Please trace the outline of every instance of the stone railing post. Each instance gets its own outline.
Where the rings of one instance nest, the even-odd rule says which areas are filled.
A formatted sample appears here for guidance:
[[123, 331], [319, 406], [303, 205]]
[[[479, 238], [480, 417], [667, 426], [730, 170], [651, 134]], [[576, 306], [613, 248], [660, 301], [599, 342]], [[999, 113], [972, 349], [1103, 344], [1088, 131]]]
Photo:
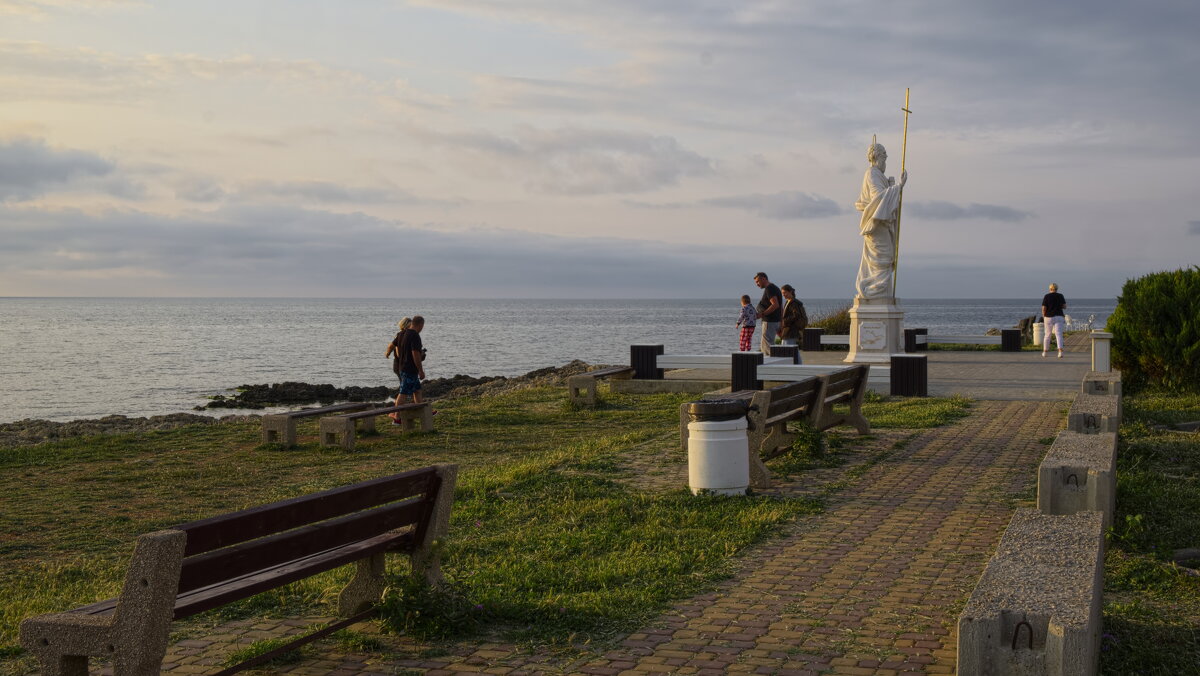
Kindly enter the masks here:
[[1111, 371], [1111, 342], [1113, 334], [1097, 330], [1093, 330], [1091, 334], [1092, 344], [1092, 371]]

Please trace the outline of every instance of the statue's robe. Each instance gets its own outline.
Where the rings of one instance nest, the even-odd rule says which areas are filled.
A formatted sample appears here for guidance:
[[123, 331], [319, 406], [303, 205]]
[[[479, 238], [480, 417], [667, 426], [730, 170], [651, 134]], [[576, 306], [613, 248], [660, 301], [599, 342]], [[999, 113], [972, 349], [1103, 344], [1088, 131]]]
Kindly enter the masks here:
[[896, 249], [896, 214], [900, 199], [901, 187], [896, 185], [894, 179], [887, 178], [877, 166], [871, 166], [865, 174], [861, 194], [854, 207], [861, 212], [860, 231], [864, 238], [863, 251], [856, 283], [858, 297], [864, 298], [893, 298], [892, 279], [892, 270]]

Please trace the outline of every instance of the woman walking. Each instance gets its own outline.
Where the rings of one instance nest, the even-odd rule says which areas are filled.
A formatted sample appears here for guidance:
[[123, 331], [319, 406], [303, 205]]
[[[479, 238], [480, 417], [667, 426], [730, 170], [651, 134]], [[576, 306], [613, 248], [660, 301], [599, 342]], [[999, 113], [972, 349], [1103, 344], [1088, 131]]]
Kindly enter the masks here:
[[1050, 283], [1048, 288], [1049, 292], [1043, 298], [1041, 309], [1045, 325], [1042, 356], [1046, 358], [1052, 331], [1057, 341], [1057, 355], [1060, 360], [1063, 356], [1063, 334], [1065, 323], [1065, 317], [1064, 312], [1067, 306], [1064, 296], [1058, 292], [1058, 284]]

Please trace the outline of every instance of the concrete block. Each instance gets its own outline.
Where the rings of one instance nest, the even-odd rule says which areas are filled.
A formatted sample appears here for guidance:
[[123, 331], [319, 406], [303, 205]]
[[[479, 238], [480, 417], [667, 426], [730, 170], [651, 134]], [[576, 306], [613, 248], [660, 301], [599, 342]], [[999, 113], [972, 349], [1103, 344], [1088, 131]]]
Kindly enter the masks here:
[[295, 446], [297, 441], [295, 420], [292, 416], [285, 414], [267, 414], [262, 417], [262, 443], [280, 443], [287, 446]]
[[319, 431], [321, 444], [325, 446], [339, 446], [347, 450], [352, 450], [355, 445], [355, 434], [356, 424], [354, 420], [339, 416], [330, 416], [319, 419]]
[[1080, 391], [1085, 394], [1098, 395], [1110, 395], [1121, 396], [1122, 392], [1120, 371], [1089, 371], [1083, 378]]
[[1082, 512], [1071, 515], [1043, 515], [1033, 510], [1023, 509], [1017, 511], [958, 621], [958, 673], [962, 676], [1085, 676], [1097, 673], [1101, 630], [1103, 551], [1102, 515], [1098, 512]]
[[1116, 478], [1115, 471], [1117, 435], [1113, 433], [1086, 434], [1064, 431], [1059, 433], [1039, 468], [1037, 502], [1038, 510], [1044, 514], [1065, 515], [1085, 511], [1101, 511], [1105, 530], [1111, 525], [1115, 507]]
[[569, 399], [573, 404], [588, 406], [594, 406], [597, 400], [597, 393], [596, 378], [585, 375], [569, 376], [567, 380]]
[[1119, 433], [1120, 419], [1120, 397], [1115, 395], [1094, 395], [1081, 393], [1076, 395], [1068, 414], [1068, 430], [1085, 434], [1108, 433]]

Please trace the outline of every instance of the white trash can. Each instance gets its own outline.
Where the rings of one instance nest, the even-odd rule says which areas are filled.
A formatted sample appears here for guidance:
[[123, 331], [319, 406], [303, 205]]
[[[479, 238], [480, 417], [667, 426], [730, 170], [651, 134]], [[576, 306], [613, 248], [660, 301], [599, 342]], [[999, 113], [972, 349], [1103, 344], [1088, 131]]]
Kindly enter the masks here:
[[689, 406], [688, 443], [688, 470], [689, 486], [694, 494], [745, 495], [749, 487], [749, 472], [746, 403], [738, 400], [709, 400], [694, 402]]
[[1036, 346], [1041, 346], [1043, 343], [1045, 335], [1045, 324], [1042, 322], [1037, 322], [1032, 325], [1032, 343]]

